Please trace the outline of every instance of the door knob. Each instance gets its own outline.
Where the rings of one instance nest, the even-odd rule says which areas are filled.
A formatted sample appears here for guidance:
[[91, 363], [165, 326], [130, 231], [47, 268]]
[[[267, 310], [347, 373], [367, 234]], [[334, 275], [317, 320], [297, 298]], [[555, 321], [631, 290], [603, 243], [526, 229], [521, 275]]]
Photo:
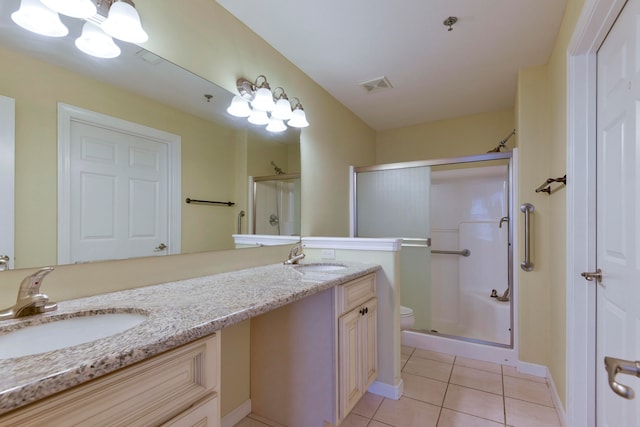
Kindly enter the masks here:
[[167, 247], [167, 245], [163, 243], [159, 244], [154, 250], [155, 252], [164, 251]]
[[640, 361], [631, 361], [619, 359], [611, 357], [605, 357], [604, 361], [605, 363], [605, 368], [608, 374], [608, 381], [611, 388], [615, 393], [626, 399], [633, 399], [635, 395], [634, 390], [629, 387], [619, 383], [615, 379], [616, 375], [619, 373], [640, 377]]
[[581, 273], [581, 276], [585, 278], [588, 281], [592, 281], [595, 279], [596, 282], [602, 282], [602, 270], [597, 268], [596, 272], [585, 272]]

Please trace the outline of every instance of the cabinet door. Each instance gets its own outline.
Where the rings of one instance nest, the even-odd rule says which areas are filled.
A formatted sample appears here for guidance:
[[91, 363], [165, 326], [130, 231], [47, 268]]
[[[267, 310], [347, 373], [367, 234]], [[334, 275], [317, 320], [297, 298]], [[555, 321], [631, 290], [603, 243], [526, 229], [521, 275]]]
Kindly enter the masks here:
[[363, 394], [362, 363], [362, 333], [361, 331], [362, 315], [359, 309], [355, 309], [341, 316], [338, 322], [339, 344], [339, 360], [340, 396], [339, 400], [340, 404], [340, 418], [344, 418], [358, 401]]
[[363, 339], [362, 348], [363, 348], [362, 361], [363, 376], [364, 382], [363, 393], [370, 386], [377, 377], [378, 369], [377, 334], [377, 299], [372, 299], [365, 304], [365, 313], [362, 319], [362, 335]]

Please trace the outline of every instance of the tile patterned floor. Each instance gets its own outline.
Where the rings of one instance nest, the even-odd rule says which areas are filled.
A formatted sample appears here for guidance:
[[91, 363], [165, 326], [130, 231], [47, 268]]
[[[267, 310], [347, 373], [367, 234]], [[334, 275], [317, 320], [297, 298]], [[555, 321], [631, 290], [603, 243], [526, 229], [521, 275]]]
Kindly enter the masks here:
[[[402, 376], [404, 383], [404, 394], [398, 401], [367, 393], [343, 423], [344, 427], [534, 427], [561, 427], [548, 386], [544, 378], [518, 373], [515, 368], [426, 350], [402, 347]], [[275, 427], [271, 423], [252, 414], [240, 422], [235, 427]]]

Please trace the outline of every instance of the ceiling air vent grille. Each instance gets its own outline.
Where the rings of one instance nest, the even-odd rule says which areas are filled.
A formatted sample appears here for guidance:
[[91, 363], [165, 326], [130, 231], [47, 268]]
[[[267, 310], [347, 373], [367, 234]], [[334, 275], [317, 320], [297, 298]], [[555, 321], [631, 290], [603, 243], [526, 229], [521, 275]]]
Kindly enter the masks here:
[[389, 89], [393, 87], [387, 77], [380, 77], [360, 84], [364, 89], [367, 93], [372, 93], [387, 89]]

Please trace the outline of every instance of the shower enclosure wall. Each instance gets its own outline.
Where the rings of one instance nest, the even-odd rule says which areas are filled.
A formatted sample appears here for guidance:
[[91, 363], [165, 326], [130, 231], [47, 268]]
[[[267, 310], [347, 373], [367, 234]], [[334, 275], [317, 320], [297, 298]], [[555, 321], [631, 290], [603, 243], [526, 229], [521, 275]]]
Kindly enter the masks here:
[[[510, 153], [493, 153], [479, 156], [374, 166], [354, 169], [354, 235], [360, 237], [394, 237], [403, 239], [400, 261], [401, 305], [412, 308], [416, 323], [411, 332], [414, 344], [421, 341], [428, 342], [432, 337], [454, 343], [455, 347], [466, 345], [512, 350], [514, 346], [513, 310], [514, 306], [512, 237], [513, 165]], [[440, 345], [433, 350], [449, 351]], [[450, 351], [464, 356], [466, 351]], [[467, 350], [467, 356], [478, 350]]]

